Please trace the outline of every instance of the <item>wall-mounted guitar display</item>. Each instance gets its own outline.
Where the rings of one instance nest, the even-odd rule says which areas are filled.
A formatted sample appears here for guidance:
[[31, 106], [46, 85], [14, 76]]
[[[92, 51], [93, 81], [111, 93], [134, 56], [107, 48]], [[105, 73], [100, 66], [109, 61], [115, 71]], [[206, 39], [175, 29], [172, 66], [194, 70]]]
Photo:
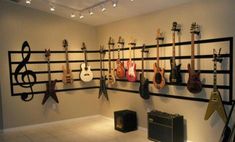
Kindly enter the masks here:
[[164, 69], [160, 67], [159, 60], [159, 43], [160, 45], [159, 41], [162, 40], [162, 41], [164, 40], [163, 33], [160, 32], [160, 29], [158, 29], [157, 32], [157, 39], [156, 37], [157, 42], [156, 55], [157, 53], [156, 64], [155, 62], [153, 66], [154, 72], [153, 82], [154, 86], [158, 89], [162, 89], [165, 86]]
[[66, 67], [64, 66], [62, 66], [63, 74], [63, 79], [62, 79], [64, 84], [66, 85], [68, 84], [72, 84], [73, 82], [73, 75], [71, 70], [70, 70], [68, 52], [68, 42], [65, 38], [65, 40], [63, 40], [63, 47], [65, 48], [66, 62]]
[[149, 91], [149, 81], [148, 79], [144, 77], [144, 53], [148, 53], [148, 50], [145, 49], [145, 45], [144, 44], [141, 53], [142, 51], [142, 70], [140, 76], [140, 84], [139, 88], [140, 96], [144, 99], [146, 100], [150, 98]]
[[213, 53], [213, 59], [214, 65], [213, 86], [213, 91], [212, 91], [208, 106], [206, 111], [205, 120], [208, 120], [212, 114], [216, 111], [217, 111], [219, 115], [226, 124], [227, 118], [227, 116], [223, 105], [221, 96], [219, 91], [217, 87], [217, 62], [222, 63], [222, 59], [223, 60], [220, 56], [221, 47], [218, 54], [217, 54], [214, 48]]
[[[123, 49], [124, 47], [124, 43], [125, 45], [124, 39], [120, 36], [118, 40], [118, 58], [116, 62], [117, 65], [116, 72], [117, 77], [121, 79], [125, 78], [125, 74], [124, 61], [121, 61], [120, 58], [120, 49]], [[122, 54], [122, 60], [124, 57], [123, 56], [125, 55]]]
[[194, 53], [195, 49], [195, 35], [199, 36], [200, 32], [200, 28], [198, 24], [194, 23], [192, 23], [190, 31], [191, 33], [191, 64], [188, 64], [188, 68], [189, 76], [187, 84], [187, 89], [192, 93], [197, 93], [201, 92], [202, 88], [202, 84], [200, 78], [200, 74], [199, 70], [197, 73], [195, 70], [195, 51]]
[[44, 105], [48, 99], [50, 97], [54, 99], [56, 103], [59, 103], [56, 93], [55, 89], [56, 85], [56, 81], [58, 80], [52, 80], [51, 77], [50, 61], [50, 49], [45, 49], [45, 56], [47, 60], [48, 68], [48, 83], [46, 85], [46, 92], [43, 99], [42, 104]]
[[108, 54], [109, 58], [108, 56], [109, 60], [109, 65], [107, 78], [108, 80], [108, 84], [113, 85], [116, 83], [115, 72], [114, 65], [112, 68], [111, 59], [111, 45], [113, 50], [114, 48], [114, 44], [115, 46], [114, 40], [111, 36], [109, 39], [108, 45], [109, 55]]
[[172, 57], [170, 61], [171, 66], [170, 77], [169, 79], [170, 83], [181, 84], [182, 82], [181, 71], [180, 73], [181, 64], [177, 65], [176, 66], [175, 55], [175, 39], [176, 31], [178, 36], [180, 31], [181, 31], [181, 27], [180, 26], [177, 22], [173, 22], [173, 25], [171, 30], [172, 32], [172, 41], [173, 39], [172, 48]]
[[129, 60], [127, 62], [127, 69], [126, 76], [127, 80], [131, 82], [135, 82], [137, 80], [136, 65], [134, 61], [132, 61], [132, 45], [134, 49], [136, 45], [136, 43], [134, 41], [128, 44], [130, 45], [129, 49]]
[[[86, 57], [92, 54], [97, 57], [95, 54], [102, 54], [101, 50], [92, 50], [88, 51], [86, 50], [80, 51], [50, 51], [52, 55], [61, 54], [63, 55], [67, 52], [69, 55], [76, 54], [74, 57], [78, 58], [78, 60], [61, 60], [59, 57], [48, 62], [43, 59], [39, 60], [30, 60], [30, 55], [41, 54], [45, 55], [45, 51], [31, 51], [27, 42], [24, 42], [21, 51], [8, 51], [11, 92], [11, 96], [21, 96], [22, 100], [27, 101], [32, 100], [32, 97], [28, 97], [29, 95], [44, 94], [54, 94], [60, 92], [72, 91], [90, 89], [106, 88], [105, 91], [110, 90], [141, 94], [139, 90], [124, 89], [127, 87], [119, 88], [119, 85], [106, 87], [104, 81], [105, 79], [102, 73], [99, 77], [94, 77], [95, 82], [87, 83], [86, 86], [76, 87], [80, 84], [76, 84], [64, 88], [59, 84], [64, 82], [62, 80], [57, 79], [57, 88], [50, 87], [53, 81], [48, 78], [48, 80], [42, 80], [38, 81], [36, 76], [40, 75], [40, 79], [42, 75], [54, 74], [63, 76], [63, 70], [56, 68], [52, 71], [44, 70], [45, 69], [37, 66], [53, 64], [54, 65], [58, 65], [68, 63], [84, 63], [84, 69], [74, 69], [72, 73], [86, 71], [86, 62], [110, 64], [108, 69], [98, 67], [90, 70], [94, 72], [99, 71], [109, 71], [109, 77], [107, 76], [109, 83], [114, 81], [122, 82], [126, 82], [130, 81], [134, 84], [139, 84], [141, 80], [143, 85], [145, 80], [140, 78], [140, 80], [136, 81], [136, 72], [142, 72], [146, 80], [149, 73], [154, 73], [153, 69], [140, 68], [136, 70], [136, 65], [134, 61], [141, 61], [144, 59], [145, 64], [151, 61], [156, 61], [155, 57], [136, 58], [131, 56], [132, 50], [138, 50], [136, 51], [142, 50], [143, 46], [136, 46], [136, 42], [131, 42], [130, 48], [123, 47], [114, 49], [114, 42], [112, 38], [109, 39], [109, 50], [103, 50], [104, 52], [108, 52], [109, 59], [92, 59], [87, 60]], [[199, 28], [196, 24], [192, 24], [192, 40], [175, 43], [174, 39], [172, 43], [165, 43], [154, 45], [146, 45], [144, 49], [154, 49], [158, 52], [157, 48], [161, 49], [166, 48], [171, 48], [175, 46], [181, 46], [182, 48], [189, 49], [188, 46], [191, 45], [193, 56], [178, 54], [181, 55], [172, 57], [172, 55], [168, 56], [160, 55], [157, 60], [162, 61], [169, 61], [173, 59], [185, 61], [191, 59], [191, 63], [189, 66], [189, 72], [183, 68], [180, 73], [189, 73], [190, 75], [189, 83], [174, 83], [166, 81], [166, 85], [171, 86], [179, 86], [182, 88], [191, 87], [195, 84], [196, 88], [192, 89], [193, 93], [198, 90], [201, 90], [202, 85], [204, 91], [199, 94], [201, 95], [190, 95], [172, 94], [166, 91], [162, 92], [149, 92], [149, 96], [158, 96], [162, 97], [180, 99], [203, 102], [209, 102], [211, 99], [203, 98], [203, 93], [211, 90], [215, 85], [207, 81], [203, 84], [199, 84], [193, 79], [194, 75], [198, 76], [197, 71], [194, 67], [194, 59], [200, 61], [201, 59], [205, 60], [212, 59], [213, 55], [203, 50], [203, 55], [194, 55], [194, 46], [200, 44], [200, 48], [212, 48], [209, 44], [213, 44], [213, 48], [217, 48], [217, 42], [224, 53], [219, 56], [225, 59], [225, 64], [226, 66], [215, 72], [223, 76], [223, 78], [228, 78], [220, 85], [215, 86], [221, 91], [221, 100], [223, 104], [231, 105], [233, 101], [233, 37], [229, 37], [209, 39], [199, 40], [194, 41], [195, 34], [199, 33]], [[112, 69], [111, 63], [116, 61], [118, 59], [111, 58], [111, 53], [121, 51], [127, 53], [129, 48], [130, 57], [129, 59], [125, 58], [119, 60], [123, 61], [127, 61], [127, 69], [126, 73], [127, 79], [115, 79], [114, 65]], [[200, 69], [201, 73], [205, 74], [205, 79], [215, 71], [206, 67], [206, 66]], [[178, 26], [174, 22], [173, 27], [173, 31], [177, 32]], [[74, 77], [73, 82], [79, 82], [84, 80]], [[47, 90], [40, 90], [41, 86], [47, 84]], [[37, 71], [30, 70], [35, 64]], [[172, 70], [165, 69], [165, 73], [171, 73]], [[149, 86], [154, 85], [154, 81], [149, 81]], [[100, 86], [96, 85], [96, 80], [100, 80]], [[85, 56], [85, 63], [82, 57], [83, 53]], [[67, 43], [63, 45], [67, 48]], [[22, 61], [20, 61], [20, 57], [23, 57]], [[123, 43], [121, 39], [119, 43]], [[86, 47], [84, 43], [82, 47]], [[200, 89], [197, 89], [198, 85]], [[37, 90], [33, 89], [37, 87]]]
[[87, 51], [85, 43], [83, 41], [82, 46], [82, 48], [81, 48], [84, 53], [84, 63], [81, 64], [81, 70], [80, 77], [82, 81], [86, 82], [90, 82], [93, 78], [93, 74], [91, 70], [91, 67], [88, 65], [87, 60]]

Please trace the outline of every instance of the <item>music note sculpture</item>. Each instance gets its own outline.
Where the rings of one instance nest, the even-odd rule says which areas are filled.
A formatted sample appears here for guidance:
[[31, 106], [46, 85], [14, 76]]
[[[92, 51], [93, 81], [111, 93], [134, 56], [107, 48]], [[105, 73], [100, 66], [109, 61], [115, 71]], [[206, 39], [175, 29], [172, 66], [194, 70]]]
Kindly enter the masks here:
[[[17, 84], [24, 88], [30, 88], [31, 92], [32, 93], [24, 92], [21, 95], [21, 99], [26, 102], [31, 101], [33, 98], [34, 97], [33, 86], [37, 80], [36, 74], [31, 69], [30, 71], [27, 67], [27, 64], [30, 58], [31, 54], [31, 50], [28, 42], [26, 41], [25, 40], [22, 46], [21, 52], [23, 60], [20, 63], [16, 68], [15, 71], [14, 77]], [[24, 54], [27, 53], [27, 54], [25, 57]], [[21, 81], [19, 81], [19, 77], [21, 79]], [[29, 99], [29, 95], [31, 94], [31, 96]], [[28, 49], [28, 51], [25, 50]], [[18, 76], [22, 76], [20, 77]], [[25, 71], [22, 71], [23, 70]]]

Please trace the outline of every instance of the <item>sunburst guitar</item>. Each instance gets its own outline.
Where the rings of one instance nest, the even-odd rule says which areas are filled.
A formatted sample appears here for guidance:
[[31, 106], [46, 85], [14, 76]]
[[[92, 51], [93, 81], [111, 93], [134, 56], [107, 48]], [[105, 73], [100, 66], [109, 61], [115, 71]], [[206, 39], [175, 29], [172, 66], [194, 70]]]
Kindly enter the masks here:
[[68, 42], [69, 41], [65, 40], [63, 42], [63, 47], [65, 48], [66, 60], [66, 66], [62, 66], [63, 74], [63, 79], [62, 77], [63, 82], [65, 85], [70, 84], [74, 83], [73, 82], [73, 75], [71, 70], [70, 69], [69, 64], [68, 49]]

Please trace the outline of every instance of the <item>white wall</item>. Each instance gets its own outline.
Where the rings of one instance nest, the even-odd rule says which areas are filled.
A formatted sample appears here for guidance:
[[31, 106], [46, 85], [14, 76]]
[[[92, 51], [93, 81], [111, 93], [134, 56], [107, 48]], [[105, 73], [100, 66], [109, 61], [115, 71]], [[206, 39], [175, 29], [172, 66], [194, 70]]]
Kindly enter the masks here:
[[[35, 98], [30, 102], [26, 103], [21, 101], [20, 97], [12, 97], [10, 93], [9, 67], [8, 62], [8, 51], [20, 51], [23, 41], [27, 40], [29, 43], [33, 51], [37, 50], [44, 51], [45, 48], [49, 48], [52, 50], [64, 50], [62, 43], [63, 39], [67, 39], [69, 43], [69, 50], [77, 50], [81, 51], [81, 46], [83, 41], [86, 42], [88, 50], [96, 49], [97, 45], [96, 34], [95, 28], [87, 25], [39, 11], [5, 2], [0, 2], [0, 40], [1, 50], [0, 54], [1, 74], [1, 89], [3, 117], [4, 128], [17, 127], [15, 126], [27, 125], [60, 120], [79, 117], [98, 114], [99, 112], [99, 108], [97, 96], [98, 95], [96, 90], [82, 91], [75, 91], [64, 93], [57, 93], [60, 103], [53, 110], [53, 100], [49, 99], [48, 103], [44, 106], [40, 105], [44, 94], [35, 95]], [[38, 71], [48, 70], [46, 65], [28, 65], [28, 68]], [[70, 60], [83, 60], [83, 54], [70, 54]], [[33, 54], [31, 56], [31, 60], [36, 60], [45, 61], [44, 54], [37, 55]], [[65, 60], [65, 55], [63, 54], [58, 55], [52, 54], [51, 56], [51, 60]], [[52, 64], [51, 66], [52, 70], [62, 70], [62, 64]], [[45, 84], [37, 85], [33, 88], [39, 91], [45, 90]], [[69, 64], [72, 69], [80, 69], [80, 63]], [[52, 79], [61, 79], [62, 74], [52, 74]], [[42, 75], [38, 75], [38, 80], [47, 80], [47, 74]], [[74, 87], [82, 87], [87, 85], [87, 84], [75, 82]], [[13, 56], [13, 61], [22, 61], [21, 56]], [[62, 83], [57, 83], [57, 89], [63, 89], [64, 87]], [[97, 83], [94, 81], [88, 84], [88, 85], [93, 86]], [[77, 71], [73, 76], [77, 79], [79, 75]], [[93, 59], [97, 54], [93, 54], [88, 56]], [[14, 65], [13, 72], [15, 67]]]
[[[157, 28], [160, 28], [165, 34], [165, 43], [169, 43], [172, 42], [172, 37], [171, 32], [172, 22], [176, 21], [182, 25], [181, 41], [190, 41], [191, 38], [189, 30], [192, 22], [197, 22], [201, 27], [201, 39], [207, 39], [212, 38], [234, 36], [235, 34], [235, 27], [234, 29], [235, 22], [234, 18], [235, 12], [234, 10], [235, 0], [201, 0], [199, 1], [175, 7], [166, 10], [158, 11], [153, 13], [124, 20], [101, 26], [97, 28], [99, 44], [106, 44], [110, 35], [117, 40], [118, 36], [122, 36], [128, 43], [132, 37], [137, 39], [137, 44], [141, 45], [144, 43], [148, 45], [155, 44], [156, 32]], [[149, 109], [156, 109], [172, 113], [178, 113], [184, 115], [186, 126], [186, 139], [196, 142], [216, 142], [219, 138], [224, 125], [223, 121], [219, 118], [217, 113], [212, 116], [208, 121], [204, 121], [204, 117], [208, 103], [163, 98], [159, 97], [154, 97], [149, 101], [145, 102], [136, 94], [121, 92], [110, 92], [110, 103], [102, 103], [102, 109], [101, 113], [106, 116], [113, 117], [113, 111], [128, 108], [137, 111], [138, 115], [139, 125], [145, 127], [147, 126], [146, 114]], [[160, 91], [172, 94], [176, 94], [184, 96], [209, 98], [210, 96], [211, 89], [205, 89], [198, 95], [190, 94], [185, 88], [166, 86], [166, 88]], [[197, 50], [196, 53], [203, 54], [212, 54], [212, 49], [222, 47], [227, 45], [216, 44], [199, 47], [201, 50]], [[213, 62], [210, 60], [201, 60], [199, 65], [200, 69], [213, 69]], [[132, 89], [138, 90], [138, 84], [126, 83], [121, 82], [115, 87], [119, 88]], [[208, 84], [212, 84], [212, 76], [202, 74], [201, 79]], [[160, 50], [160, 56], [171, 56], [171, 48]], [[182, 47], [181, 55], [190, 55], [190, 46], [186, 47]], [[228, 84], [228, 77], [218, 76], [219, 83], [224, 84], [222, 83]], [[185, 70], [190, 60], [184, 60], [181, 67]], [[169, 61], [161, 62], [161, 66], [169, 69]], [[147, 61], [146, 64], [146, 68], [152, 69], [153, 62]], [[152, 57], [156, 56], [155, 50], [151, 50], [150, 55]], [[149, 89], [153, 92], [158, 92], [152, 85]], [[148, 78], [152, 80], [153, 74], [147, 73]], [[222, 96], [225, 100], [228, 94], [223, 93]], [[140, 52], [136, 51], [136, 57], [140, 57]], [[222, 53], [226, 53], [229, 51], [223, 48]], [[137, 68], [141, 67], [140, 62], [137, 62]], [[183, 80], [187, 81], [187, 75], [185, 75]], [[227, 66], [224, 62], [222, 67]], [[166, 74], [167, 79], [170, 74]], [[126, 57], [128, 57], [128, 53], [126, 53]], [[218, 68], [221, 69], [220, 65]]]

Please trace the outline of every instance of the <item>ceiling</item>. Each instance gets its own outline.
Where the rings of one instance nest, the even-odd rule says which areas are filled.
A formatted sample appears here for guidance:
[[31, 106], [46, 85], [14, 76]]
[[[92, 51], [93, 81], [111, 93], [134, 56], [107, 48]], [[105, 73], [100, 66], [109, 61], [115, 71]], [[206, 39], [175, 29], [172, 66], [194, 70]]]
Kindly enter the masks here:
[[[99, 7], [95, 8], [94, 11], [95, 15], [90, 16], [87, 10], [83, 12], [84, 17], [85, 18], [81, 19], [77, 16], [73, 19], [83, 23], [95, 26], [101, 25], [128, 18], [136, 16], [141, 15], [155, 11], [165, 9], [193, 1], [194, 0], [135, 0], [132, 2], [129, 0], [118, 0], [118, 6], [115, 8], [112, 7], [112, 1], [109, 2], [104, 6], [108, 9], [104, 12], [101, 12], [101, 8]], [[28, 7], [36, 9], [53, 14], [55, 14], [63, 17], [70, 18], [70, 14], [74, 12], [70, 9], [64, 8], [65, 7], [61, 7], [58, 5], [63, 5], [67, 7], [70, 7], [74, 9], [81, 10], [96, 4], [105, 0], [32, 0], [30, 5], [26, 5], [25, 0], [6, 0], [23, 6]], [[58, 6], [55, 5], [56, 10], [52, 13], [49, 9], [49, 1], [56, 3]], [[79, 14], [75, 12], [75, 14], [77, 14], [78, 15]]]

